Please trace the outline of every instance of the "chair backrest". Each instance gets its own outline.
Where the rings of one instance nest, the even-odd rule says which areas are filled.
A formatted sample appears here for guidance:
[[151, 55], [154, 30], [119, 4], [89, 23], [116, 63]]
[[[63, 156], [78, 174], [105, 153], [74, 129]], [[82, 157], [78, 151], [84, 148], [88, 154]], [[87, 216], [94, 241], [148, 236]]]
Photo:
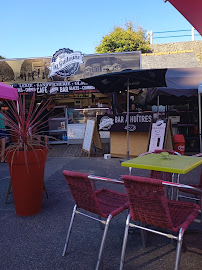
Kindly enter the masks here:
[[163, 181], [158, 179], [154, 179], [146, 177], [132, 176], [125, 175], [121, 177], [124, 182], [129, 199], [130, 209], [131, 214], [134, 221], [138, 220], [141, 222], [146, 223], [151, 225], [168, 229], [172, 230], [173, 227], [168, 207], [167, 199], [166, 199], [163, 185], [162, 184]]
[[[198, 186], [200, 188], [202, 188], [202, 168], [201, 166], [200, 180]], [[193, 156], [200, 157], [202, 156], [202, 153], [197, 154], [193, 155]]]
[[200, 179], [199, 183], [199, 187], [202, 188], [202, 169], [201, 167]]
[[63, 174], [69, 187], [75, 202], [78, 207], [96, 214], [101, 215], [102, 215], [102, 212], [94, 192], [90, 181], [88, 178], [88, 174], [81, 173], [64, 170]]

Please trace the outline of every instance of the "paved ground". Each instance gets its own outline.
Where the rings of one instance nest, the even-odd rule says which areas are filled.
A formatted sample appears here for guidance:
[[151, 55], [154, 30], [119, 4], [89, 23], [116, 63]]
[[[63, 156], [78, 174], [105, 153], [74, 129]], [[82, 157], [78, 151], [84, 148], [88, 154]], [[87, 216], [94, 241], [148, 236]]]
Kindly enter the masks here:
[[[9, 171], [7, 163], [0, 164], [0, 233], [1, 237], [0, 246], [0, 269], [41, 270], [53, 269], [61, 270], [65, 269], [72, 270], [80, 269], [85, 270], [95, 269], [99, 246], [102, 235], [102, 231], [99, 224], [80, 216], [76, 218], [75, 225], [72, 232], [68, 254], [64, 257], [61, 256], [63, 250], [66, 234], [74, 203], [62, 173], [64, 169], [77, 171], [114, 178], [118, 178], [124, 174], [128, 174], [127, 168], [121, 167], [119, 158], [112, 158], [104, 161], [103, 156], [94, 156], [89, 158], [84, 156], [80, 157], [75, 156], [76, 149], [71, 148], [72, 156], [62, 157], [58, 157], [53, 154], [55, 150], [49, 156], [46, 163], [45, 180], [46, 187], [49, 195], [49, 200], [44, 195], [42, 212], [32, 217], [22, 217], [16, 216], [12, 194], [10, 195], [8, 204], [6, 206], [5, 201], [9, 179]], [[175, 254], [175, 247], [168, 239], [153, 235], [149, 235], [148, 240], [148, 245], [146, 249], [142, 248], [140, 233], [138, 231], [129, 235], [124, 270], [138, 269], [139, 270], [154, 270], [161, 269], [168, 270], [173, 269]], [[103, 270], [112, 270], [119, 269], [119, 265], [126, 213], [124, 213], [114, 219], [111, 223], [100, 269]], [[195, 224], [190, 228], [198, 231], [185, 234], [185, 240], [187, 248], [186, 252], [182, 253], [180, 269], [186, 270], [191, 269], [199, 270], [202, 269], [202, 225]], [[197, 182], [199, 178], [200, 168], [197, 168], [182, 177], [181, 181], [185, 183], [191, 182]], [[143, 170], [134, 170], [133, 173], [139, 175], [148, 175], [148, 172]]]

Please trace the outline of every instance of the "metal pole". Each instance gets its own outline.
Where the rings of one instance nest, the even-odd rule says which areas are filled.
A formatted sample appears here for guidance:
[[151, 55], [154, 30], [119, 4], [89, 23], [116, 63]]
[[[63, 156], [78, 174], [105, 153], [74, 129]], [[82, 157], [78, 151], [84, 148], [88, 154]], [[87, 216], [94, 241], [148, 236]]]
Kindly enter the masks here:
[[16, 104], [17, 108], [17, 112], [19, 115], [19, 103], [17, 99]]
[[198, 107], [199, 113], [199, 132], [200, 146], [200, 154], [202, 152], [202, 148], [201, 135], [201, 95], [199, 92], [198, 97], [198, 105], [199, 109]]
[[195, 30], [193, 26], [192, 29], [192, 41], [195, 41], [195, 34], [194, 30]]
[[157, 99], [157, 114], [159, 120], [159, 113], [160, 99], [158, 94]]
[[129, 159], [129, 77], [127, 80], [127, 155], [126, 157], [128, 161]]
[[151, 29], [150, 34], [150, 44], [153, 44], [153, 31]]
[[147, 35], [147, 41], [150, 42], [150, 32], [148, 30]]

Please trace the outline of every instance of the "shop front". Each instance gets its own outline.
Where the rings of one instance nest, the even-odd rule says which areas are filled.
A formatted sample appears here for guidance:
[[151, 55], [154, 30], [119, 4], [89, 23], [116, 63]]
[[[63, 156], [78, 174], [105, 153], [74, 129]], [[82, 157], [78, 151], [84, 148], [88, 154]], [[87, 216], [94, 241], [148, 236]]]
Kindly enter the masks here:
[[[104, 115], [108, 110], [111, 98], [109, 94], [102, 94], [93, 87], [86, 84], [80, 81], [65, 81], [63, 82], [32, 83], [18, 84], [18, 92], [27, 96], [27, 106], [29, 106], [29, 101], [33, 93], [36, 92], [36, 102], [39, 104], [44, 99], [52, 98], [54, 102], [54, 110], [51, 111], [48, 122], [50, 139], [49, 140], [49, 144], [54, 144], [67, 143], [65, 144], [81, 143], [83, 139], [87, 119], [96, 119], [97, 115]], [[109, 132], [101, 132], [101, 137], [103, 141], [109, 141]]]
[[[125, 112], [121, 114], [111, 115], [103, 115], [105, 116], [100, 115], [97, 117], [98, 129], [100, 131], [110, 131], [110, 153], [112, 157], [126, 157], [127, 149], [127, 116]], [[153, 119], [153, 114], [150, 112], [142, 112], [138, 113], [129, 113], [129, 126], [128, 124], [129, 131], [129, 141], [130, 157], [135, 157], [148, 150], [149, 138], [151, 124]]]
[[[95, 120], [97, 119], [97, 115], [103, 115], [107, 112], [107, 108], [86, 108], [80, 109], [68, 108], [65, 106], [56, 106], [52, 114], [49, 119], [49, 133], [50, 137], [49, 142], [51, 144], [67, 143], [68, 144], [81, 144], [83, 140], [86, 124], [88, 119]], [[105, 131], [100, 131], [100, 135], [102, 142], [109, 142], [109, 132]]]
[[[55, 110], [50, 114], [49, 121], [49, 133], [52, 138], [48, 143], [82, 143], [84, 132], [87, 119], [96, 119], [97, 115], [105, 115], [111, 107], [112, 94], [108, 93], [102, 94], [93, 86], [81, 81], [81, 79], [102, 74], [109, 72], [114, 72], [121, 71], [125, 69], [139, 69], [141, 64], [141, 52], [130, 52], [103, 54], [99, 54], [85, 55], [80, 52], [75, 52], [72, 50], [63, 48], [55, 52], [52, 57], [20, 59], [6, 59], [0, 60], [0, 80], [17, 88], [19, 93], [27, 96], [27, 106], [29, 106], [30, 97], [35, 91], [36, 95], [36, 102], [40, 103], [42, 99], [52, 97], [55, 103]], [[109, 131], [101, 131], [100, 134], [103, 140], [109, 140]]]

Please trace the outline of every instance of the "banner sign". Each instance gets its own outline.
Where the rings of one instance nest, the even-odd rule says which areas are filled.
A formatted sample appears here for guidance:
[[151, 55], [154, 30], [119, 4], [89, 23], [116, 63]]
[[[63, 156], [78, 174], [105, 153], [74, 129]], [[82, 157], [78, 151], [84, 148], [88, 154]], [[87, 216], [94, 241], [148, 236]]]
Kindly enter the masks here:
[[54, 53], [52, 58], [50, 57], [14, 59], [0, 59], [0, 82], [3, 82], [7, 84], [14, 84], [45, 83], [63, 81], [65, 82], [65, 77], [70, 77], [71, 81], [78, 81], [81, 79], [102, 74], [109, 72], [114, 72], [121, 71], [125, 69], [140, 69], [141, 55], [141, 51], [131, 52], [109, 53], [84, 55], [79, 52], [73, 52], [72, 50], [63, 48]]
[[73, 50], [63, 48], [55, 52], [55, 53], [52, 58], [51, 63], [49, 67], [50, 73], [49, 72], [49, 77], [56, 75], [63, 77], [69, 77], [73, 75], [78, 71], [79, 65], [84, 63], [83, 58], [83, 54], [80, 52], [73, 52]]
[[[55, 82], [35, 83], [25, 83], [17, 84], [17, 88], [19, 93], [31, 93], [35, 92], [38, 94], [51, 94], [49, 95], [56, 94], [62, 94], [75, 93], [79, 94], [80, 93], [84, 93], [85, 91], [92, 92], [100, 92], [94, 88], [96, 87], [90, 86], [86, 83], [79, 81], [73, 81], [75, 82], [69, 81], [60, 81], [59, 82]], [[12, 86], [16, 87], [15, 83]]]
[[[106, 131], [123, 132], [127, 130], [127, 115], [128, 114], [124, 113], [123, 114], [111, 115], [98, 115], [97, 118], [98, 127], [98, 131]], [[129, 118], [129, 131], [132, 132], [148, 132], [152, 121], [152, 117], [153, 117], [152, 113], [130, 113]]]

